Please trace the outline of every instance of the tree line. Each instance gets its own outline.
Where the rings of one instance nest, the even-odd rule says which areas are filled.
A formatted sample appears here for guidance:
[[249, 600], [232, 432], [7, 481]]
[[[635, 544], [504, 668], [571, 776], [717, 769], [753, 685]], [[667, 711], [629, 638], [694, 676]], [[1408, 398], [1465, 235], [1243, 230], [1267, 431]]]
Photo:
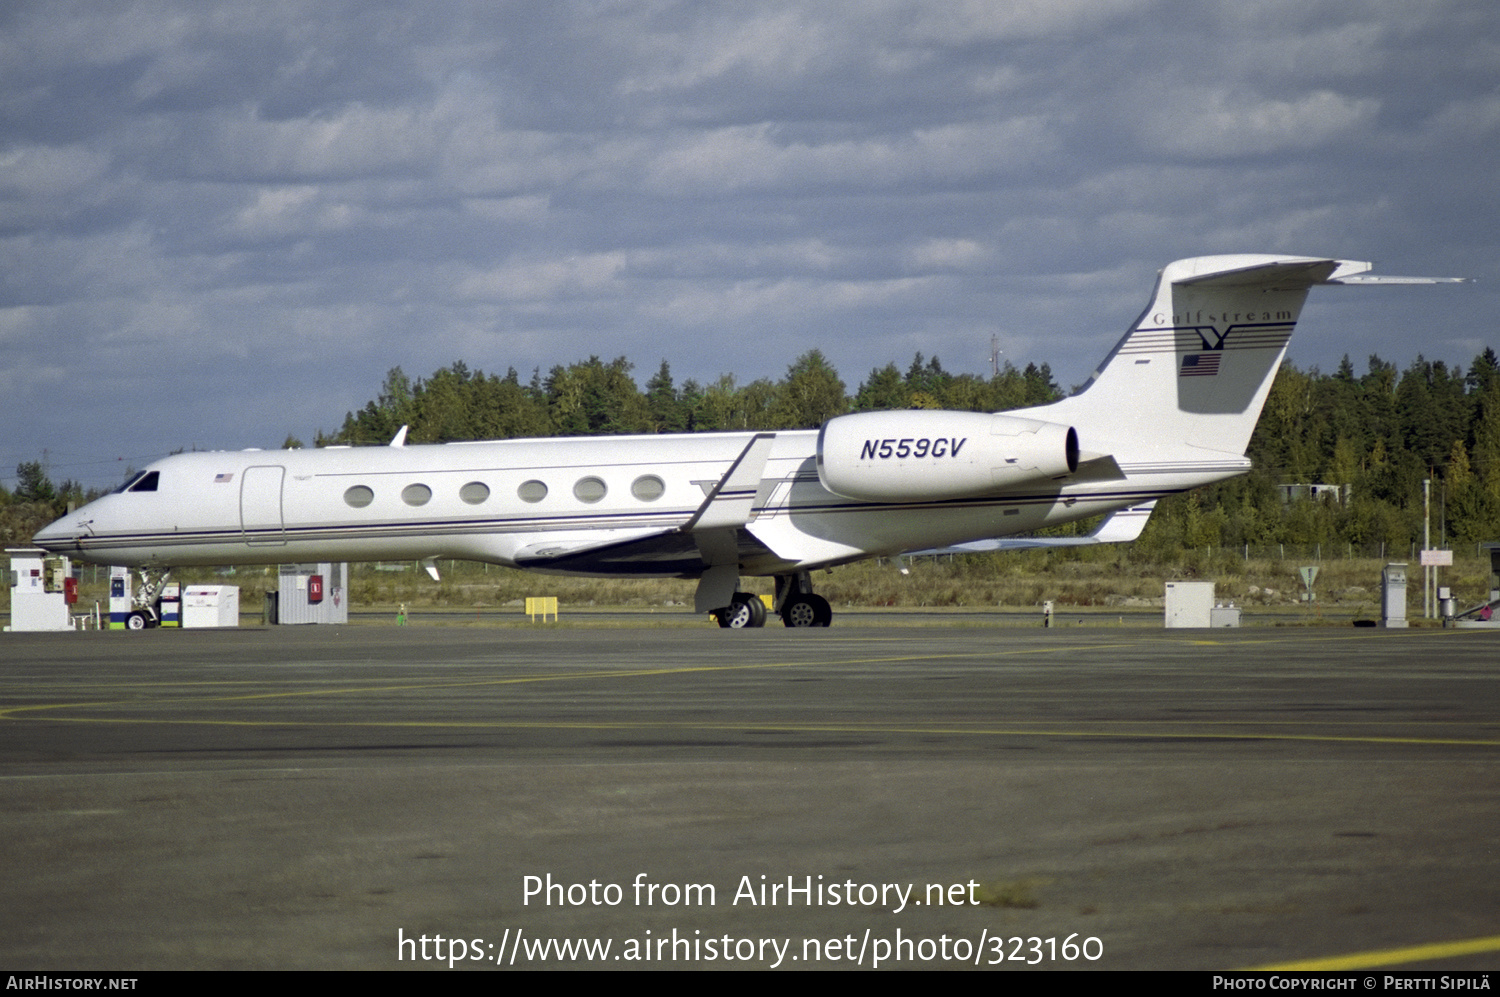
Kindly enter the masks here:
[[938, 359], [917, 354], [904, 376], [894, 363], [874, 370], [851, 398], [842, 379], [820, 351], [812, 349], [798, 358], [778, 382], [763, 378], [742, 385], [729, 373], [704, 386], [690, 379], [677, 386], [665, 359], [641, 391], [632, 375], [633, 365], [623, 356], [607, 363], [596, 356], [568, 366], [555, 365], [545, 377], [538, 368], [524, 385], [513, 367], [503, 377], [470, 369], [462, 361], [414, 381], [398, 367], [389, 371], [379, 393], [358, 412], [348, 412], [338, 433], [316, 436], [317, 445], [386, 443], [406, 424], [409, 442], [424, 443], [529, 437], [816, 428], [829, 418], [850, 411], [915, 408], [993, 411], [1042, 404], [1061, 397], [1048, 366], [1007, 367], [991, 379], [946, 372]]

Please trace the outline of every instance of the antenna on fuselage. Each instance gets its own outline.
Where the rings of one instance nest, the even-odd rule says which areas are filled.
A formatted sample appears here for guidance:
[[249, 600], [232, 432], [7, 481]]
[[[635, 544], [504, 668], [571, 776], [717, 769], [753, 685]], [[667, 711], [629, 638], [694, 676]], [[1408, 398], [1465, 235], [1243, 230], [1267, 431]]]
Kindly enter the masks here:
[[404, 447], [408, 429], [408, 425], [403, 425], [392, 440], [389, 446], [397, 448]]

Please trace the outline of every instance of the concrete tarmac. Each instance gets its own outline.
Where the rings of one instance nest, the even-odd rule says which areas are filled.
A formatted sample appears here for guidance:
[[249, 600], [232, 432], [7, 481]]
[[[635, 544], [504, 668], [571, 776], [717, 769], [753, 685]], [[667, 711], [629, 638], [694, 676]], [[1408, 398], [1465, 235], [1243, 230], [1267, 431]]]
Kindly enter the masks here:
[[1500, 636], [1476, 631], [896, 629], [837, 625], [828, 631], [681, 629], [304, 628], [0, 635], [1, 962], [22, 969], [590, 967], [631, 968], [988, 967], [1234, 969], [1346, 957], [1354, 967], [1483, 969], [1500, 965], [1500, 701], [1495, 678]]

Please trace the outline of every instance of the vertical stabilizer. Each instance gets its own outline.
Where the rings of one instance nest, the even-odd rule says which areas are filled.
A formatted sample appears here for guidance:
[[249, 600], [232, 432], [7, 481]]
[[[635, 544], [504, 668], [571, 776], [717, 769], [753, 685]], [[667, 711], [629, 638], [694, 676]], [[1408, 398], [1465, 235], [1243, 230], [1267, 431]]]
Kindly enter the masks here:
[[1183, 446], [1242, 456], [1309, 291], [1314, 284], [1341, 283], [1369, 269], [1371, 264], [1322, 258], [1237, 255], [1193, 258], [1174, 262], [1162, 271], [1149, 306], [1079, 393], [1061, 402], [1029, 411], [1033, 416], [1076, 426], [1084, 450], [1116, 453]]

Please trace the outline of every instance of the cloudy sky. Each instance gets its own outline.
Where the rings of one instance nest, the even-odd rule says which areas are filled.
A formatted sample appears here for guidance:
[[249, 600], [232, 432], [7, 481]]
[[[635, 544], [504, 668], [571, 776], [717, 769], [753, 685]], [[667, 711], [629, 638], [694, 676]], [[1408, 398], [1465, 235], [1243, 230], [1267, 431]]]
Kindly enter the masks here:
[[1142, 308], [1157, 269], [1176, 257], [1227, 252], [1279, 252], [1376, 260], [1384, 273], [1472, 276], [1473, 286], [1317, 290], [1291, 348], [1296, 362], [1330, 369], [1348, 352], [1362, 372], [1372, 351], [1404, 367], [1419, 354], [1463, 365], [1500, 335], [1500, 20], [1487, 0], [821, 0], [726, 3], [650, 0], [213, 3], [9, 0], [0, 10], [0, 481], [12, 486], [17, 461], [46, 458], [52, 477], [102, 484], [172, 448], [277, 447], [289, 432], [308, 440], [372, 397], [391, 366], [418, 377], [457, 360], [490, 372], [628, 355], [642, 384], [664, 358], [678, 379], [779, 377], [806, 348], [822, 348], [853, 390], [874, 366], [937, 354], [949, 370], [986, 373], [992, 335], [1012, 363], [1049, 362], [1065, 387], [1080, 382]]

